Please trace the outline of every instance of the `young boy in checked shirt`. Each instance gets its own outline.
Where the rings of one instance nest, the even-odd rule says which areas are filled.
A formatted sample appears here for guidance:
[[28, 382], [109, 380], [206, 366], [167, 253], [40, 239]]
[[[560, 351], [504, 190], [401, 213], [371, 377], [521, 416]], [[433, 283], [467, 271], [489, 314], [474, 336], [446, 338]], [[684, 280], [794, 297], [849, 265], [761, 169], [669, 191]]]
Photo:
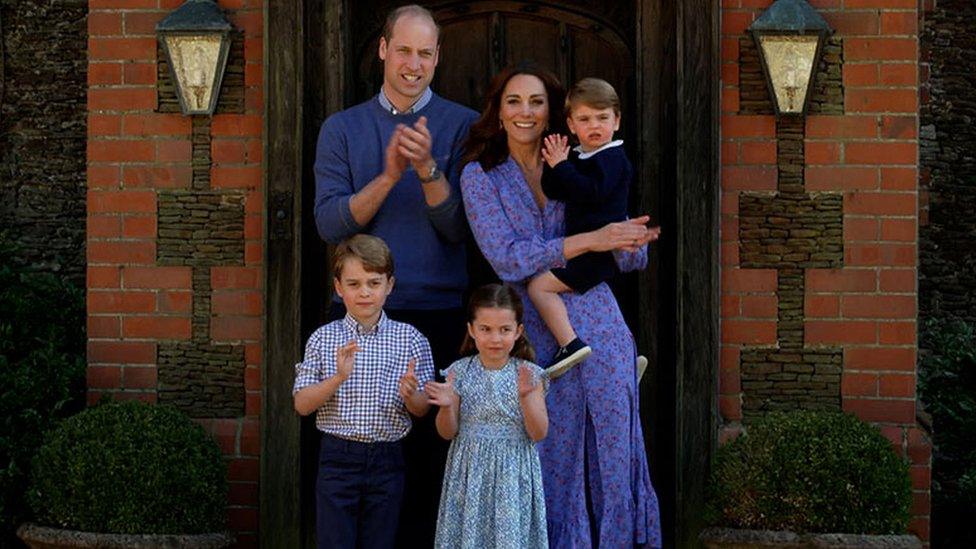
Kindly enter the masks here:
[[411, 429], [411, 414], [422, 417], [430, 409], [423, 385], [433, 379], [433, 360], [428, 340], [411, 325], [387, 319], [382, 307], [393, 288], [393, 261], [387, 245], [377, 237], [360, 233], [337, 245], [333, 258], [334, 285], [348, 312], [345, 317], [320, 327], [308, 339], [304, 360], [297, 365], [293, 394], [295, 410], [303, 416], [316, 411], [316, 427], [323, 432], [316, 489], [318, 548], [393, 547], [403, 492], [405, 470], [401, 440]]

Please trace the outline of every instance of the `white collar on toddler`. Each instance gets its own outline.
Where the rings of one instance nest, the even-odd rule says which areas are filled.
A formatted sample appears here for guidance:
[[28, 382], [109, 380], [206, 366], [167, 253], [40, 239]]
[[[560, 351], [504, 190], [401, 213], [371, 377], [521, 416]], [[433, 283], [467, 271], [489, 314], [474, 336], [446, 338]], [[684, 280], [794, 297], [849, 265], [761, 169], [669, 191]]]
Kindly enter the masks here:
[[588, 152], [584, 152], [581, 147], [581, 145], [577, 145], [573, 150], [579, 153], [579, 159], [586, 159], [602, 151], [614, 147], [623, 145], [623, 140], [613, 140], [598, 148]]

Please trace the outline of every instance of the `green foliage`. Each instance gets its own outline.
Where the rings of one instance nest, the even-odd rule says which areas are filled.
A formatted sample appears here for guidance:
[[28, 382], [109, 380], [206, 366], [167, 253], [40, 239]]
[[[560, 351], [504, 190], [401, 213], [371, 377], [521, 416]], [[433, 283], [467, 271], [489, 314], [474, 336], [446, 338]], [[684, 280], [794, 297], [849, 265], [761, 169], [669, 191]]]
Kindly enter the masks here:
[[972, 527], [972, 518], [976, 516], [976, 326], [959, 321], [953, 322], [933, 322], [927, 324], [923, 330], [922, 347], [931, 350], [923, 355], [919, 370], [919, 396], [932, 417], [934, 434], [933, 493], [933, 542], [947, 547], [976, 546], [976, 531]]
[[39, 522], [53, 526], [86, 531], [128, 534], [194, 534], [224, 530], [227, 492], [226, 468], [216, 443], [201, 427], [175, 408], [131, 401], [127, 402], [108, 402], [86, 410], [68, 419], [48, 435], [34, 460], [28, 498]]
[[59, 419], [83, 407], [85, 364], [85, 315], [83, 290], [61, 278], [47, 273], [34, 272], [16, 262], [16, 247], [0, 232], [0, 546], [12, 542], [14, 528], [25, 519], [26, 504], [24, 496], [31, 457], [41, 444], [43, 433]]
[[906, 531], [912, 499], [908, 463], [896, 455], [890, 442], [875, 428], [850, 415], [837, 412], [796, 411], [772, 414], [750, 426], [748, 432], [717, 451], [708, 491], [708, 521], [714, 524], [728, 527], [802, 532], [876, 534], [900, 534]]

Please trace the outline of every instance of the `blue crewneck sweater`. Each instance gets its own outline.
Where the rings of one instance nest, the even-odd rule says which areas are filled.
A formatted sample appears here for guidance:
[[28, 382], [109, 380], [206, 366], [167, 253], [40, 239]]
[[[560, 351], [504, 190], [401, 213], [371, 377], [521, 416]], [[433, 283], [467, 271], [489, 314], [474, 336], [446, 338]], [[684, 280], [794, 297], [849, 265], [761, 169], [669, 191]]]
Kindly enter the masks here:
[[[467, 284], [465, 243], [468, 233], [459, 186], [459, 162], [462, 145], [477, 112], [433, 94], [429, 103], [414, 113], [394, 115], [382, 107], [377, 97], [330, 116], [323, 124], [319, 136], [314, 170], [316, 179], [315, 218], [320, 237], [334, 244], [361, 231], [382, 238], [390, 248], [394, 257], [396, 284], [385, 305], [391, 309], [441, 309], [461, 307], [461, 295]], [[349, 205], [349, 199], [383, 171], [385, 159], [385, 149], [397, 124], [413, 125], [420, 116], [427, 116], [427, 126], [433, 138], [432, 154], [439, 168], [447, 177], [451, 187], [451, 196], [433, 209], [427, 206], [417, 174], [410, 166], [395, 185], [374, 217], [366, 226], [361, 226], [353, 219]]]

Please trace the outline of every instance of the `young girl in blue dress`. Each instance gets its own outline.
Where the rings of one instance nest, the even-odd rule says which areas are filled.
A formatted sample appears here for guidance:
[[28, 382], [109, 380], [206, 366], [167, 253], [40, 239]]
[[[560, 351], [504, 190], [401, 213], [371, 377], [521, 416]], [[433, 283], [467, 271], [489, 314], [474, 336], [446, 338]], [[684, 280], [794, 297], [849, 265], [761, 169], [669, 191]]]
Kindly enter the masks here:
[[508, 285], [491, 284], [475, 290], [469, 302], [467, 332], [460, 354], [468, 355], [449, 366], [445, 383], [427, 382], [426, 389], [431, 403], [440, 407], [435, 426], [442, 437], [451, 441], [441, 496], [435, 543], [436, 548], [548, 548], [545, 504], [540, 463], [535, 443], [547, 436], [548, 422], [544, 393], [545, 380], [541, 368], [534, 364], [534, 353], [525, 336], [522, 321], [523, 306], [518, 294]]

